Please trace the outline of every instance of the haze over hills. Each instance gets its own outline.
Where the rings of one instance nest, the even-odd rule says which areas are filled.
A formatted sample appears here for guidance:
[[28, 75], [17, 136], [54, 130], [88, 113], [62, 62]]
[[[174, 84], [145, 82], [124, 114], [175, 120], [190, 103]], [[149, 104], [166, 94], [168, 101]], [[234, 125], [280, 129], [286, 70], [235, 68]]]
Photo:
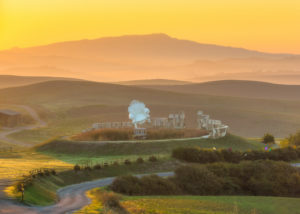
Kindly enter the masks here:
[[49, 77], [31, 76], [24, 76], [6, 75], [0, 75], [0, 89], [5, 88], [23, 86], [32, 84], [37, 83], [56, 80], [72, 80], [74, 81], [75, 79], [59, 77]]
[[4, 74], [40, 76], [60, 76], [84, 79], [105, 82], [109, 82], [128, 81], [134, 79], [171, 79], [183, 81], [204, 82], [202, 81], [225, 79], [243, 79], [260, 80], [273, 82], [293, 84], [300, 79], [300, 56], [288, 54], [272, 54], [238, 48], [204, 44], [191, 41], [176, 39], [164, 34], [150, 34], [152, 35], [127, 36], [103, 38], [92, 40], [84, 40], [59, 43], [36, 47], [21, 49], [17, 48], [0, 52], [0, 74]]
[[198, 110], [202, 110], [206, 113], [210, 114], [212, 118], [219, 119], [230, 126], [230, 132], [244, 136], [261, 137], [265, 132], [270, 132], [274, 134], [278, 137], [284, 137], [296, 131], [300, 125], [300, 101], [256, 99], [252, 98], [231, 97], [208, 95], [172, 92], [153, 89], [104, 83], [81, 81], [51, 81], [26, 86], [4, 89], [0, 89], [0, 98], [3, 104], [7, 103], [31, 105], [51, 111], [54, 115], [62, 113], [64, 119], [71, 119], [92, 117], [95, 122], [108, 121], [124, 121], [128, 120], [128, 105], [132, 99], [137, 99], [143, 101], [151, 109], [151, 117], [162, 117], [166, 116], [171, 112], [176, 112], [182, 110], [186, 112], [187, 122], [187, 127], [194, 127], [196, 123], [195, 115]]
[[190, 84], [180, 85], [151, 85], [147, 84], [143, 85], [141, 84], [137, 84], [138, 86], [143, 87], [151, 88], [168, 91], [184, 93], [195, 94], [202, 94], [222, 96], [242, 97], [257, 98], [266, 99], [289, 100], [300, 100], [300, 85], [284, 85], [253, 81], [233, 80], [224, 80], [222, 81], [217, 81], [201, 83]]
[[185, 81], [174, 80], [164, 79], [147, 79], [143, 80], [135, 80], [127, 81], [117, 82], [114, 84], [127, 85], [139, 85], [144, 86], [151, 85], [149, 86], [156, 85], [160, 85], [164, 86], [171, 85], [180, 85], [191, 84], [191, 82]]

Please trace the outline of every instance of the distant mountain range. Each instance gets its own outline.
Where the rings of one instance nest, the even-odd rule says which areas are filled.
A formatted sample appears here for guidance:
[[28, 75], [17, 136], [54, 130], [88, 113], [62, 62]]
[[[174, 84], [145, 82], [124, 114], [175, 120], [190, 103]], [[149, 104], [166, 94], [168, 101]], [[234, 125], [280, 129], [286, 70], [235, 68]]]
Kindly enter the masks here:
[[57, 43], [48, 45], [29, 48], [15, 48], [10, 50], [0, 51], [0, 74], [40, 76], [55, 76], [77, 78], [106, 82], [110, 82], [127, 81], [135, 79], [171, 79], [185, 81], [201, 82], [214, 80], [233, 79], [255, 80], [282, 83], [295, 84], [300, 81], [300, 56], [289, 54], [273, 54], [237, 48], [205, 44], [201, 44], [196, 42], [177, 39], [164, 34], [153, 34], [151, 35], [138, 35], [104, 38], [92, 40], [83, 40]]

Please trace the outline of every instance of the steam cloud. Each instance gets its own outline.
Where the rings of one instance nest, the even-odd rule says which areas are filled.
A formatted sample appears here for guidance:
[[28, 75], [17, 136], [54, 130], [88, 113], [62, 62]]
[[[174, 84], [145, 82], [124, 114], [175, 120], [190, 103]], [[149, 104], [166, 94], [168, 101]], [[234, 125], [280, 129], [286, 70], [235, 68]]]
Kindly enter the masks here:
[[129, 115], [129, 119], [133, 121], [132, 122], [135, 126], [136, 129], [137, 127], [138, 124], [142, 124], [146, 122], [146, 121], [150, 121], [150, 110], [146, 107], [144, 103], [136, 100], [133, 100], [128, 108]]

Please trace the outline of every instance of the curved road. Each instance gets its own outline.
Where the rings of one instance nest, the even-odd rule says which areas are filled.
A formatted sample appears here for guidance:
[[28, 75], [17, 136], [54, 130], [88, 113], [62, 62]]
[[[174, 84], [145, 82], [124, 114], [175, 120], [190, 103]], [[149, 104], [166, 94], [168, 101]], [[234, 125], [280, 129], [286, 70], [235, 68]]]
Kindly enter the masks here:
[[46, 122], [41, 119], [35, 110], [28, 106], [20, 105], [15, 105], [15, 107], [18, 107], [23, 109], [28, 112], [28, 114], [37, 122], [35, 123], [37, 124], [20, 127], [18, 127], [5, 130], [7, 131], [0, 132], [0, 140], [3, 141], [16, 145], [25, 147], [29, 147], [33, 145], [24, 142], [9, 138], [8, 136], [11, 134], [23, 131], [24, 130], [29, 130], [44, 127], [47, 125]]
[[[86, 182], [78, 184], [72, 185], [59, 189], [58, 194], [60, 199], [58, 203], [54, 205], [45, 207], [27, 207], [23, 205], [8, 201], [0, 202], [0, 213], [3, 214], [60, 214], [71, 213], [82, 208], [90, 203], [90, 199], [86, 196], [85, 192], [92, 189], [99, 187], [103, 187], [111, 184], [116, 177], [109, 177], [111, 178], [106, 178], [93, 181]], [[158, 176], [163, 177], [171, 176], [175, 173], [171, 172], [165, 172], [163, 173], [156, 173]], [[138, 175], [138, 177], [141, 177], [148, 174], [144, 174], [142, 175]]]

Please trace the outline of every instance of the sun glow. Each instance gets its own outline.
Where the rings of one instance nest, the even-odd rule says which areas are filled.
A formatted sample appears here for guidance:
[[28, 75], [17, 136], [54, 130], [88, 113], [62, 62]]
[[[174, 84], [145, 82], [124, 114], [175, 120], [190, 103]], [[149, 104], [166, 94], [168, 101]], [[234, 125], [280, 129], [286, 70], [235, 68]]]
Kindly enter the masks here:
[[300, 53], [300, 28], [298, 27], [300, 18], [300, 0], [268, 0], [264, 1], [254, 0], [239, 1], [235, 0], [213, 0], [204, 2], [197, 0], [167, 0], [163, 1], [155, 0], [140, 1], [136, 0], [112, 0], [108, 1], [100, 0], [42, 0], [1, 0], [0, 5], [0, 50], [15, 47], [25, 47], [70, 40], [89, 39], [107, 36], [117, 36], [127, 34], [165, 33], [175, 37], [193, 40], [204, 43], [210, 43], [273, 52], [281, 52]]

